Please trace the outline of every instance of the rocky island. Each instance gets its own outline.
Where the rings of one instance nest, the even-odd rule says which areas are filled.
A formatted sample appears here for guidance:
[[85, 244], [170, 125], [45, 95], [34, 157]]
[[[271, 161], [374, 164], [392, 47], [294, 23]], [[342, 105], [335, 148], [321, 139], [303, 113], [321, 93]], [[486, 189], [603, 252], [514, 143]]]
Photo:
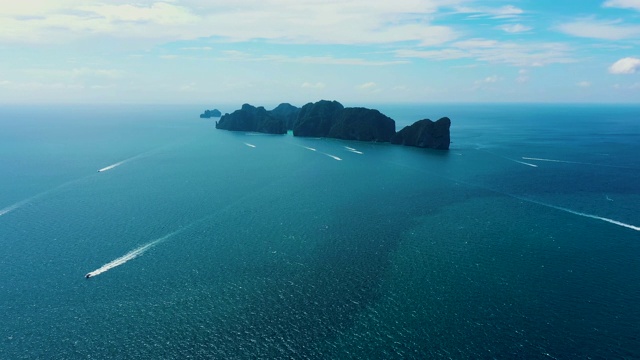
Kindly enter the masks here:
[[273, 134], [285, 134], [291, 130], [294, 136], [307, 137], [324, 137], [351, 140], [378, 142], [388, 142], [395, 144], [442, 150], [449, 150], [451, 120], [445, 117], [435, 122], [428, 119], [420, 120], [398, 132], [395, 131], [395, 121], [377, 110], [360, 107], [345, 107], [337, 101], [322, 100], [314, 103], [309, 103], [300, 108], [284, 103], [269, 111], [264, 108], [245, 104], [239, 109], [230, 114], [224, 114], [216, 124], [217, 129], [236, 131], [259, 132]]
[[243, 104], [241, 109], [237, 110], [230, 114], [224, 114], [216, 124], [216, 128], [220, 129], [236, 131], [244, 131], [259, 132], [273, 134], [287, 134], [287, 129], [286, 124], [282, 118], [273, 115], [263, 107], [255, 107], [248, 104]]
[[448, 117], [444, 117], [435, 122], [428, 119], [420, 120], [409, 126], [405, 127], [394, 135], [390, 141], [393, 144], [398, 144], [426, 148], [424, 147], [443, 150], [448, 150], [450, 143], [450, 128], [451, 122]]
[[217, 109], [213, 109], [215, 110], [205, 110], [204, 113], [200, 114], [200, 118], [206, 118], [217, 117], [221, 117], [222, 115], [221, 111]]

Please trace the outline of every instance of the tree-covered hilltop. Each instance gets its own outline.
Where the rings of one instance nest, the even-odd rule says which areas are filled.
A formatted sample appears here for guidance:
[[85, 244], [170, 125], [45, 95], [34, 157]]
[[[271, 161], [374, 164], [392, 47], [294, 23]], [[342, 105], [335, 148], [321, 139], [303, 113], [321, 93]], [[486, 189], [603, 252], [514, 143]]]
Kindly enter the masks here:
[[287, 130], [285, 122], [280, 118], [274, 116], [263, 107], [255, 107], [248, 104], [244, 104], [241, 109], [237, 110], [230, 114], [224, 114], [216, 124], [217, 129], [236, 131], [244, 131], [259, 132], [273, 134], [286, 134]]
[[204, 113], [200, 114], [200, 118], [206, 118], [217, 117], [221, 117], [222, 115], [220, 110], [216, 109], [212, 110], [205, 110]]
[[446, 117], [434, 122], [424, 119], [404, 128], [396, 133], [394, 120], [376, 110], [362, 107], [345, 107], [337, 101], [322, 100], [317, 102], [305, 104], [301, 109], [287, 103], [280, 104], [272, 110], [268, 111], [263, 107], [257, 107], [247, 104], [230, 114], [224, 114], [216, 124], [216, 128], [225, 130], [268, 133], [273, 134], [284, 134], [291, 130], [294, 136], [307, 137], [324, 137], [351, 140], [379, 142], [389, 142], [403, 145], [444, 150], [449, 149], [451, 121]]
[[391, 139], [391, 143], [425, 148], [430, 148], [444, 150], [448, 150], [450, 143], [450, 128], [451, 122], [448, 117], [444, 117], [435, 122], [428, 119], [420, 120], [409, 126], [405, 127], [394, 135]]

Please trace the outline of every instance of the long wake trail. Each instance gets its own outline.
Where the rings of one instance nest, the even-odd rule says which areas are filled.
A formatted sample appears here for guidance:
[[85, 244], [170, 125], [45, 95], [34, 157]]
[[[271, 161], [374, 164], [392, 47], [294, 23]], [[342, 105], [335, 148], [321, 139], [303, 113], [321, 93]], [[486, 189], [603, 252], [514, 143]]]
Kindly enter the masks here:
[[155, 149], [149, 150], [142, 153], [126, 159], [99, 169], [98, 172], [102, 172], [107, 171], [134, 160], [145, 157], [149, 156], [160, 151], [164, 149], [176, 145], [174, 144], [168, 144], [163, 146], [162, 146]]
[[141, 246], [129, 252], [122, 256], [117, 258], [95, 270], [90, 272], [85, 275], [86, 278], [94, 277], [110, 270], [142, 255], [147, 251], [152, 248], [161, 243], [167, 240], [171, 237], [185, 230], [187, 228], [182, 228], [182, 229], [175, 231]]
[[126, 160], [108, 166], [100, 169], [99, 168], [98, 172], [102, 172], [110, 170], [116, 167], [121, 165], [126, 162]]
[[637, 170], [638, 168], [634, 167], [614, 165], [583, 162], [571, 161], [566, 160], [550, 159], [546, 158], [528, 157], [522, 157], [522, 159], [525, 160], [535, 161], [548, 162], [583, 165], [596, 166], [607, 167], [614, 168], [629, 169]]
[[98, 172], [102, 172], [110, 170], [115, 168], [121, 165], [139, 158], [147, 156], [153, 153], [154, 152], [158, 151], [158, 149], [154, 149], [132, 157], [99, 169]]
[[29, 203], [55, 191], [63, 188], [70, 185], [81, 181], [93, 175], [90, 175], [66, 182], [51, 189], [37, 194], [28, 198], [15, 203], [4, 208], [0, 209], [0, 216], [5, 215], [23, 206], [28, 203]]
[[518, 196], [511, 194], [504, 194], [511, 197], [524, 201], [543, 206], [562, 211], [576, 215], [580, 216], [594, 219], [599, 220], [637, 231], [640, 231], [640, 227], [633, 225], [629, 224], [616, 220], [595, 215], [572, 210], [567, 208], [561, 207], [530, 199]]
[[463, 184], [471, 187], [475, 187], [523, 201], [557, 210], [584, 217], [602, 221], [622, 227], [637, 231], [640, 231], [640, 226], [633, 225], [616, 220], [592, 214], [585, 213], [554, 205], [553, 205], [524, 197], [504, 192], [494, 189], [476, 184], [471, 183], [450, 178], [421, 169], [416, 168], [393, 162], [387, 162], [397, 166], [403, 167], [417, 171], [426, 173], [457, 183]]
[[124, 255], [115, 259], [110, 262], [105, 264], [99, 268], [86, 274], [85, 277], [88, 278], [96, 276], [101, 274], [123, 264], [140, 256], [149, 250], [176, 235], [187, 230], [200, 223], [212, 218], [222, 212], [248, 198], [250, 198], [256, 194], [260, 193], [269, 186], [273, 186], [278, 180], [247, 194], [219, 209], [219, 210], [192, 222], [188, 225], [172, 232], [160, 238], [156, 239], [130, 251]]
[[[492, 152], [485, 150], [479, 149], [479, 150], [489, 154], [495, 156], [517, 163], [528, 166], [536, 168], [538, 167], [538, 165], [526, 162], [513, 159], [502, 155], [496, 154]], [[524, 157], [523, 157], [523, 159], [529, 159]]]

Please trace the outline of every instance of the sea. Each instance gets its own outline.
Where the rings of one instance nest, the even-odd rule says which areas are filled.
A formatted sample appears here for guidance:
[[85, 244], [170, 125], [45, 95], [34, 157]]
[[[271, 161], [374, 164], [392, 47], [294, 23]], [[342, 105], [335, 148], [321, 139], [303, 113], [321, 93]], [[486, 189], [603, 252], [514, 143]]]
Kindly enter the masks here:
[[[197, 117], [208, 106], [134, 105], [0, 106], [0, 359], [640, 359], [640, 105], [532, 104], [389, 104], [371, 106], [396, 120], [397, 130], [420, 119], [451, 117], [451, 149], [442, 151], [375, 143], [216, 130], [215, 120]], [[225, 113], [241, 107], [232, 104], [219, 108]]]

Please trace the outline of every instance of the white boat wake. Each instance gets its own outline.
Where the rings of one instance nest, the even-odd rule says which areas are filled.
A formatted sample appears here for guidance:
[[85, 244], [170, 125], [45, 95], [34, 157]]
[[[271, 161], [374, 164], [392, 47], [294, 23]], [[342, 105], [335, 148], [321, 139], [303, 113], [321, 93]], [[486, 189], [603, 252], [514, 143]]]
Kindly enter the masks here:
[[350, 152], [358, 154], [363, 154], [363, 152], [359, 151], [356, 149], [351, 147], [345, 146], [345, 150], [346, 149]]
[[640, 227], [622, 222], [617, 220], [612, 219], [599, 216], [576, 211], [562, 207], [553, 205], [538, 201], [514, 195], [510, 194], [506, 194], [512, 197], [516, 198], [520, 200], [536, 204], [562, 211], [576, 215], [598, 220], [599, 220], [627, 228], [637, 231], [640, 231]]
[[529, 166], [534, 167], [538, 167], [538, 165], [533, 164], [521, 161], [510, 159], [508, 159], [518, 163]]
[[0, 209], [0, 216], [2, 216], [16, 209], [25, 204], [32, 199], [30, 198], [31, 199], [24, 200], [9, 206], [2, 209]]
[[156, 149], [153, 149], [142, 153], [132, 157], [99, 169], [98, 172], [102, 172], [110, 170], [115, 168], [121, 165], [134, 160], [151, 155], [160, 151], [165, 148], [172, 146], [174, 145], [170, 144], [168, 145], [162, 146]]
[[342, 159], [334, 155], [333, 155], [326, 153], [321, 153], [323, 154], [334, 159], [338, 161], [342, 161]]
[[[517, 160], [501, 155], [485, 150], [479, 150], [494, 156], [495, 156], [514, 162], [524, 165], [537, 168], [539, 166], [538, 165], [530, 163]], [[526, 158], [522, 157], [524, 158], [522, 159], [528, 159]]]
[[184, 230], [182, 229], [168, 234], [158, 239], [154, 240], [131, 251], [120, 257], [113, 260], [97, 269], [86, 274], [85, 277], [86, 278], [94, 277], [112, 269], [118, 266], [122, 265], [131, 260], [143, 254], [148, 250], [168, 239], [172, 236]]
[[[66, 182], [51, 189], [40, 193], [15, 203], [4, 208], [0, 209], [0, 216], [7, 214], [25, 205], [26, 204], [46, 195], [67, 186], [83, 180], [89, 176], [84, 177], [80, 178]], [[89, 175], [92, 176], [94, 175]]]
[[246, 143], [243, 144], [249, 147], [253, 148], [257, 147], [256, 146], [252, 144], [244, 142]]
[[98, 172], [102, 172], [110, 170], [126, 162], [126, 160], [108, 166], [98, 170]]
[[309, 147], [303, 146], [302, 147], [311, 151], [315, 151], [313, 152], [318, 151], [314, 148]]
[[583, 165], [596, 166], [616, 168], [637, 170], [638, 168], [634, 167], [604, 164], [591, 163], [585, 162], [581, 162], [564, 160], [550, 159], [546, 158], [526, 157], [521, 157], [522, 159], [527, 160], [535, 161], [550, 162], [559, 163], [572, 164]]

